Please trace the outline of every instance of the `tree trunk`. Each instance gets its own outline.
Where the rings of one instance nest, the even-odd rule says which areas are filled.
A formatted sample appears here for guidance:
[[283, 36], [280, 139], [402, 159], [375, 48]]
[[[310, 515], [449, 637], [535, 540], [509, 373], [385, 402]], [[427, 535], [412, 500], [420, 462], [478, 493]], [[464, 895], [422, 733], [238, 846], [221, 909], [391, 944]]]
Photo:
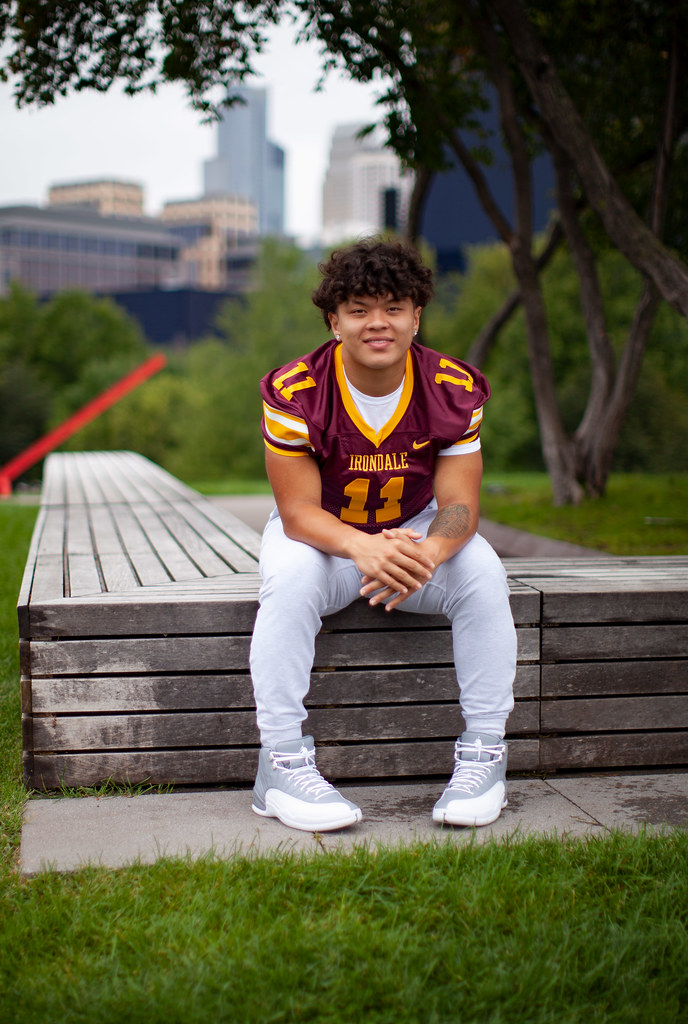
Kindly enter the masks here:
[[660, 297], [654, 285], [646, 279], [615, 380], [613, 390], [603, 413], [596, 422], [596, 430], [584, 433], [579, 429], [575, 438], [576, 461], [579, 468], [579, 479], [583, 480], [588, 494], [593, 497], [602, 496], [605, 492], [614, 454], [626, 415], [634, 396], [649, 336], [660, 301]]
[[[521, 291], [517, 288], [507, 297], [500, 308], [493, 314], [474, 339], [466, 356], [466, 361], [479, 368], [483, 367], [500, 331], [508, 322], [521, 304]], [[564, 238], [560, 220], [556, 220], [553, 224], [545, 247], [536, 260], [536, 266], [539, 275], [549, 263]]]
[[420, 233], [420, 225], [425, 202], [434, 175], [432, 171], [426, 167], [421, 167], [416, 170], [414, 183], [410, 198], [405, 234], [406, 238], [413, 244], [417, 244]]
[[526, 322], [530, 365], [543, 457], [550, 477], [555, 505], [576, 504], [582, 500], [583, 491], [576, 479], [572, 445], [566, 435], [562, 421], [557, 397], [555, 376], [550, 347], [548, 325], [537, 265], [533, 253], [533, 213], [531, 167], [529, 149], [521, 126], [510, 73], [501, 56], [500, 47], [490, 24], [485, 19], [479, 18], [474, 21], [485, 42], [490, 59], [500, 107], [501, 125], [513, 172], [515, 194], [516, 230], [511, 232], [509, 243], [514, 271], [520, 288]]
[[553, 501], [554, 506], [580, 503], [584, 495], [583, 490], [576, 478], [572, 444], [566, 435], [561, 419], [556, 392], [554, 368], [551, 357], [547, 319], [536, 267], [531, 255], [516, 246], [512, 251], [515, 272], [519, 282], [527, 327], [529, 359], [543, 458], [552, 483]]
[[[595, 256], [580, 225], [571, 188], [571, 169], [569, 160], [557, 144], [550, 139], [550, 148], [553, 158], [557, 183], [557, 202], [569, 248], [579, 279], [581, 302], [591, 360], [591, 382], [588, 400], [583, 418], [577, 432], [576, 452], [579, 456], [588, 449], [595, 435], [599, 433], [600, 424], [605, 412], [614, 382], [615, 360], [613, 349], [607, 333], [604, 305], [598, 277]], [[584, 483], [586, 476], [584, 466], [577, 461], [576, 472], [578, 480]]]
[[557, 142], [569, 156], [591, 206], [599, 216], [611, 241], [643, 275], [651, 279], [663, 297], [684, 316], [688, 317], [688, 268], [663, 245], [655, 233], [644, 223], [624, 196], [603, 160], [562, 83], [550, 58], [541, 46], [520, 0], [489, 0], [490, 5], [506, 30], [515, 56], [539, 112]]

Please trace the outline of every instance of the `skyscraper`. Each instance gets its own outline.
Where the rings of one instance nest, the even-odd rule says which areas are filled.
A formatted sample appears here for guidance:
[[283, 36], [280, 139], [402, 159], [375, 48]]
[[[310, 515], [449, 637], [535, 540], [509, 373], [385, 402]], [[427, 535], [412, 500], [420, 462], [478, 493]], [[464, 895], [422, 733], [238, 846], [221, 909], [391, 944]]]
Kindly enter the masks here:
[[[323, 241], [326, 245], [335, 244], [343, 240], [377, 232], [388, 226], [385, 221], [385, 208], [396, 207], [399, 228], [403, 226], [406, 218], [409, 197], [413, 183], [413, 173], [403, 171], [398, 157], [390, 150], [385, 148], [374, 133], [359, 139], [358, 134], [364, 126], [360, 124], [349, 124], [336, 127], [332, 140], [329, 164], [323, 188]], [[396, 193], [396, 203], [390, 203], [392, 193]]]
[[258, 229], [260, 235], [278, 236], [284, 234], [284, 187], [285, 151], [267, 138], [267, 93], [265, 89], [240, 87], [236, 91], [241, 100], [225, 110], [217, 127], [217, 155], [204, 163], [204, 196], [234, 196], [251, 201], [258, 209]]

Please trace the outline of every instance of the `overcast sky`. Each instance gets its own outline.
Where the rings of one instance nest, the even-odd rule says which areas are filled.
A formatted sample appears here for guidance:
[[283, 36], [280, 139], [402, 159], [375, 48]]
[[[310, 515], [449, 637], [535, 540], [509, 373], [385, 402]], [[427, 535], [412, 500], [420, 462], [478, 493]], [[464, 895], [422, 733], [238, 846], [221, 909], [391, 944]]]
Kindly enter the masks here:
[[[166, 86], [156, 94], [127, 98], [117, 86], [105, 94], [87, 92], [58, 99], [53, 107], [16, 110], [9, 85], [0, 83], [0, 205], [26, 202], [44, 204], [49, 184], [112, 177], [138, 182], [145, 187], [146, 213], [157, 214], [165, 200], [197, 197], [203, 189], [202, 164], [215, 150], [215, 128], [201, 123], [201, 115], [190, 109], [181, 88]], [[318, 232], [321, 218], [321, 192], [333, 128], [339, 124], [377, 120], [374, 104], [380, 86], [365, 86], [330, 73], [321, 92], [315, 93], [320, 67], [316, 47], [294, 44], [294, 30], [286, 24], [273, 31], [268, 49], [255, 64], [262, 74], [246, 83], [269, 88], [268, 136], [286, 150], [286, 232], [307, 239]]]

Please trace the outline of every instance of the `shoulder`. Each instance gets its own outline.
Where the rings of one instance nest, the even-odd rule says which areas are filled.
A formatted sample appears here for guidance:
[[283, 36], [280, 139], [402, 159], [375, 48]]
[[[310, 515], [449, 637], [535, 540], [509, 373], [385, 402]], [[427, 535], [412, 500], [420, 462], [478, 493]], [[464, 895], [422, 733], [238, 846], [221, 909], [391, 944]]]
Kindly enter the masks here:
[[490, 398], [490, 387], [487, 379], [480, 370], [464, 361], [418, 344], [414, 342], [412, 349], [415, 371], [423, 388], [432, 392], [435, 400], [450, 408], [480, 408]]
[[312, 352], [300, 356], [288, 363], [269, 371], [262, 379], [260, 383], [262, 397], [266, 401], [280, 405], [284, 404], [291, 405], [298, 394], [300, 399], [305, 398], [305, 394], [311, 390], [321, 392], [334, 371], [333, 364], [333, 355], [336, 343], [331, 339]]

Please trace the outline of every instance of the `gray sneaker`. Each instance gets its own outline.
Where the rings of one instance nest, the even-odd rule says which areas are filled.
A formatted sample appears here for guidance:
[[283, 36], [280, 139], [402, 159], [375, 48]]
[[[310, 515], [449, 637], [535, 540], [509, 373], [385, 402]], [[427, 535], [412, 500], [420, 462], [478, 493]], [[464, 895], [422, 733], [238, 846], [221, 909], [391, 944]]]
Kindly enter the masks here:
[[347, 800], [328, 782], [324, 779], [316, 767], [314, 741], [310, 735], [299, 739], [282, 743], [278, 749], [261, 748], [258, 770], [253, 793], [252, 810], [263, 817], [275, 817], [288, 827], [309, 831], [328, 831], [353, 825], [361, 820], [362, 812], [355, 804]]
[[453, 825], [472, 826], [486, 825], [496, 820], [507, 803], [506, 787], [507, 745], [503, 740], [483, 733], [464, 732], [455, 745], [455, 769], [446, 789], [435, 805], [432, 816], [434, 821]]

